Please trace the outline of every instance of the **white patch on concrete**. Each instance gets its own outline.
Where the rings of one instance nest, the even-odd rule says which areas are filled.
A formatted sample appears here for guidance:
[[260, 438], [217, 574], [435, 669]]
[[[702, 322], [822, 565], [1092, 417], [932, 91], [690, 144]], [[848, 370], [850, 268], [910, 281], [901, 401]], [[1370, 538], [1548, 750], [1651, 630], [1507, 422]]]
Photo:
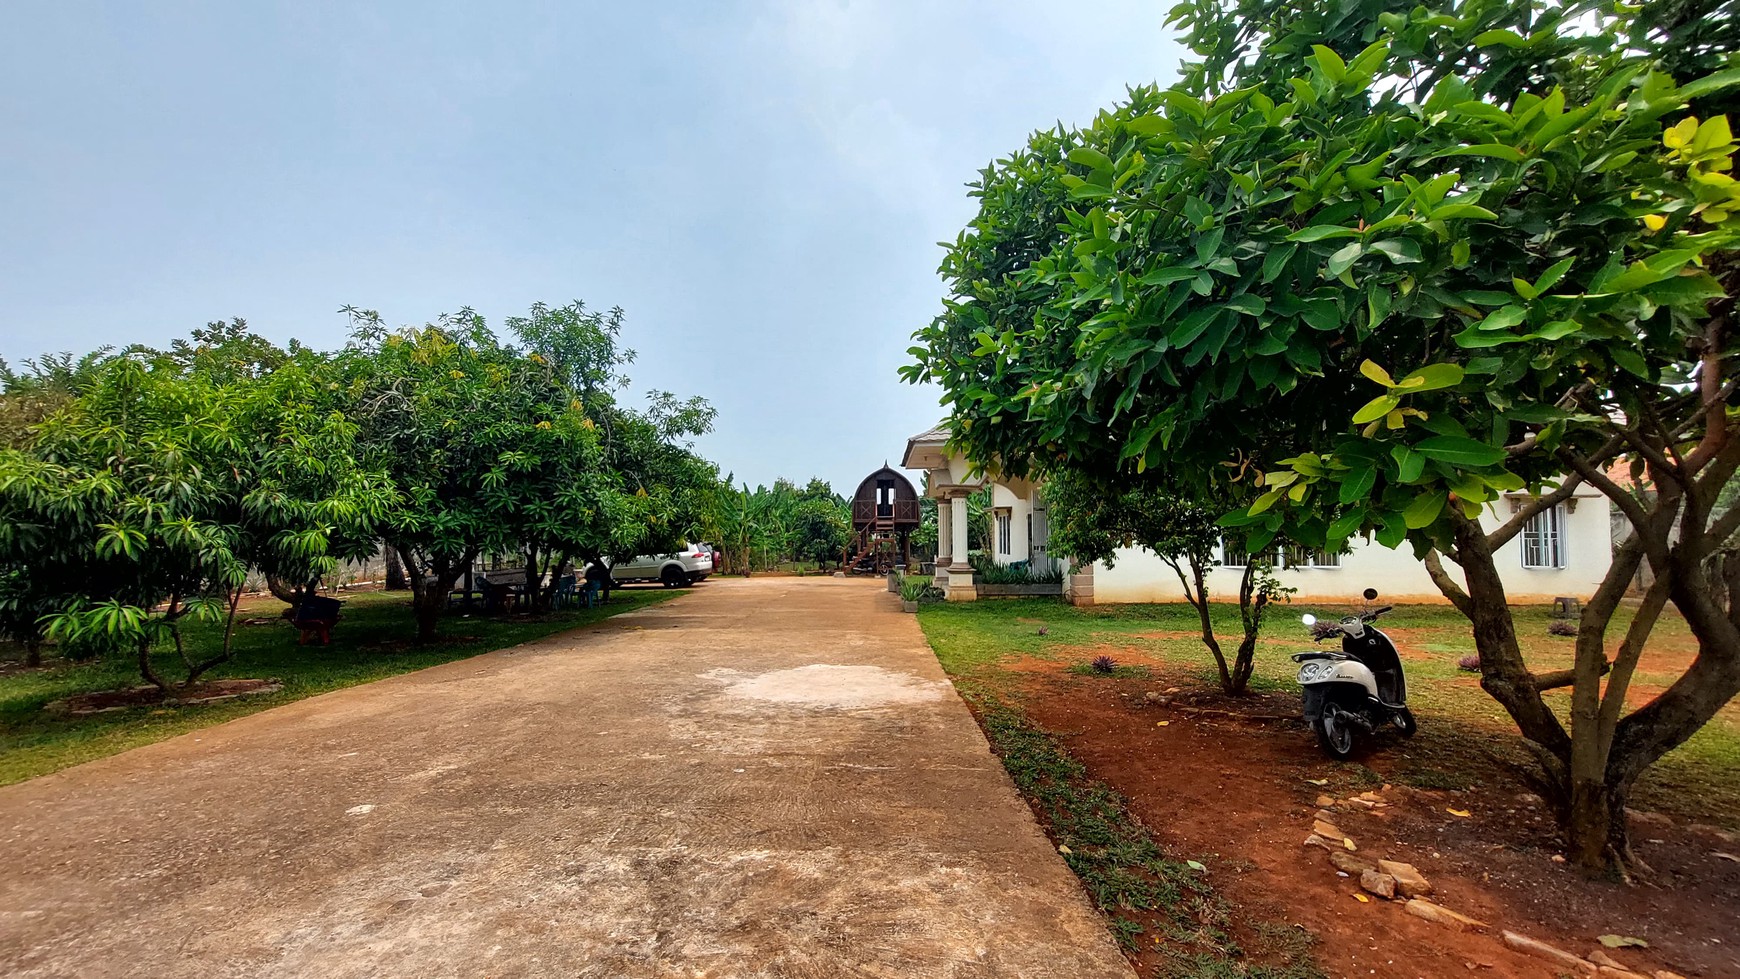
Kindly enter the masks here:
[[865, 665], [848, 666], [816, 664], [762, 674], [734, 682], [724, 692], [729, 696], [794, 706], [827, 709], [867, 708], [934, 701], [944, 696], [948, 685], [940, 681], [927, 681], [913, 675]]

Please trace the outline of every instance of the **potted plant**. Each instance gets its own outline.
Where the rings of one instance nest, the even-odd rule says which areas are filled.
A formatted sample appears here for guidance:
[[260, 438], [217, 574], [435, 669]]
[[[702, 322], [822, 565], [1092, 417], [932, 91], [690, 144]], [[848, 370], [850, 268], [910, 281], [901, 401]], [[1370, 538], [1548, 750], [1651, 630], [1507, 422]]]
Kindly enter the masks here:
[[909, 578], [903, 582], [900, 591], [902, 610], [909, 613], [916, 613], [920, 599], [924, 596], [928, 582]]

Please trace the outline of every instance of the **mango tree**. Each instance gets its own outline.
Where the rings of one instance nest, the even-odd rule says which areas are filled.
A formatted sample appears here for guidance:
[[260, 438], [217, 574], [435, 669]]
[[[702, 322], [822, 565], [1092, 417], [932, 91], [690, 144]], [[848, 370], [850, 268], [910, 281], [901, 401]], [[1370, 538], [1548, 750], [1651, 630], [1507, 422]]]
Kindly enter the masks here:
[[[183, 687], [230, 658], [235, 612], [251, 565], [312, 567], [331, 560], [330, 542], [365, 525], [381, 486], [351, 464], [351, 429], [337, 416], [299, 411], [287, 404], [303, 381], [225, 380], [166, 361], [130, 356], [108, 360], [81, 394], [40, 423], [28, 448], [0, 450], [0, 563], [13, 587], [23, 589], [51, 639], [70, 645], [99, 643], [132, 651], [144, 679], [168, 692], [172, 687], [151, 659], [155, 646], [171, 643], [184, 665]], [[227, 622], [221, 649], [201, 661], [188, 655], [179, 626], [189, 616]]]
[[[1479, 0], [1401, 6], [1189, 0], [1173, 11], [1201, 60], [1172, 88], [1141, 87], [1082, 131], [1048, 130], [980, 177], [981, 214], [952, 246], [943, 267], [953, 289], [943, 315], [920, 333], [908, 379], [939, 381], [954, 415], [955, 440], [970, 456], [1076, 469], [1110, 482], [1162, 465], [1209, 501], [1229, 492], [1250, 501], [1222, 519], [1260, 548], [1277, 535], [1332, 549], [1357, 533], [1417, 551], [1445, 595], [1471, 619], [1486, 689], [1512, 715], [1540, 762], [1538, 777], [1580, 865], [1633, 869], [1623, 806], [1640, 773], [1704, 724], [1740, 690], [1740, 510], [1717, 515], [1712, 503], [1740, 464], [1733, 353], [1740, 187], [1730, 176], [1735, 145], [1727, 117], [1708, 113], [1740, 85], [1740, 68], [1674, 76], [1686, 63], [1630, 9]], [[1631, 528], [1599, 589], [1583, 609], [1574, 670], [1535, 673], [1524, 660], [1493, 553], [1582, 485], [1606, 494]], [[1688, 621], [1700, 651], [1680, 678], [1642, 708], [1625, 711], [1626, 688], [1657, 616], [1670, 601]], [[1644, 565], [1655, 579], [1609, 659], [1607, 630], [1621, 597]], [[1569, 725], [1542, 693], [1571, 685]]]

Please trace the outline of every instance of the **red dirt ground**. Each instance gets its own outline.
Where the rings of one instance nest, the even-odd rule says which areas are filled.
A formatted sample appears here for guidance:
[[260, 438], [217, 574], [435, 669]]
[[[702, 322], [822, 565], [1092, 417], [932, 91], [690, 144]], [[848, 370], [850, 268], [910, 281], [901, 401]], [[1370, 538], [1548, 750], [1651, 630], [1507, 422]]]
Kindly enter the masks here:
[[[1519, 784], [1484, 760], [1467, 759], [1468, 768], [1486, 768], [1468, 791], [1433, 791], [1395, 784], [1381, 792], [1390, 808], [1335, 814], [1338, 827], [1356, 840], [1360, 855], [1411, 862], [1435, 884], [1435, 902], [1490, 924], [1483, 932], [1462, 932], [1408, 915], [1400, 903], [1357, 901], [1358, 881], [1338, 876], [1325, 851], [1302, 846], [1322, 793], [1342, 799], [1368, 789], [1434, 747], [1430, 717], [1415, 742], [1382, 741], [1356, 765], [1328, 761], [1296, 715], [1298, 697], [1279, 693], [1233, 700], [1155, 662], [1151, 679], [1107, 679], [1067, 675], [1065, 661], [1031, 660], [1009, 665], [1020, 681], [1022, 707], [1036, 724], [1059, 735], [1068, 750], [1124, 796], [1170, 854], [1204, 861], [1222, 893], [1250, 919], [1301, 925], [1319, 938], [1313, 954], [1331, 976], [1418, 979], [1466, 974], [1524, 979], [1556, 975], [1552, 965], [1503, 946], [1498, 931], [1512, 930], [1585, 956], [1598, 948], [1596, 935], [1616, 934], [1646, 939], [1651, 947], [1603, 950], [1636, 971], [1667, 969], [1691, 977], [1740, 976], [1740, 864], [1712, 855], [1740, 848], [1703, 828], [1676, 827], [1659, 817], [1633, 824], [1636, 847], [1658, 874], [1652, 884], [1629, 887], [1589, 879], [1552, 859], [1554, 830], [1548, 814]], [[1287, 721], [1254, 721], [1190, 708], [1287, 717]], [[1181, 687], [1169, 707], [1147, 701], [1143, 694]]]

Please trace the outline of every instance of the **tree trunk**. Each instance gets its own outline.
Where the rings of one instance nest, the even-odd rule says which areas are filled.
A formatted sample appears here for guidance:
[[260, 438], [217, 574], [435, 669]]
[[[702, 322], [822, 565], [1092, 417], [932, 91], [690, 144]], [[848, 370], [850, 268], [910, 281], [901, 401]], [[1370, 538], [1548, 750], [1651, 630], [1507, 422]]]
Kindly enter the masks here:
[[[190, 667], [189, 674], [181, 686], [185, 688], [189, 687], [201, 676], [210, 669], [228, 661], [233, 658], [233, 640], [235, 623], [242, 591], [238, 588], [228, 594], [228, 606], [223, 641], [219, 654], [201, 663]], [[179, 631], [176, 632], [178, 648], [180, 644]]]
[[1194, 556], [1187, 558], [1191, 574], [1187, 579], [1183, 566], [1174, 558], [1162, 555], [1163, 560], [1173, 569], [1180, 581], [1187, 599], [1198, 615], [1201, 640], [1212, 656], [1217, 666], [1220, 684], [1224, 692], [1235, 695], [1243, 692], [1244, 681], [1237, 678], [1229, 668], [1223, 651], [1213, 630], [1210, 612], [1209, 598], [1206, 588], [1206, 572], [1201, 560]]
[[446, 587], [441, 586], [439, 576], [425, 574], [421, 575], [413, 574], [413, 611], [417, 629], [416, 640], [419, 644], [431, 642], [437, 637], [437, 625], [445, 604], [445, 592], [452, 586], [450, 581]]
[[268, 590], [277, 598], [293, 608], [298, 608], [308, 596], [316, 593], [318, 586], [318, 579], [311, 580], [304, 584], [297, 585], [278, 577], [267, 575], [266, 580]]
[[383, 557], [385, 565], [385, 582], [384, 589], [388, 591], [403, 591], [408, 589], [409, 585], [403, 561], [397, 548], [391, 544], [383, 544]]
[[171, 687], [153, 670], [150, 661], [150, 653], [151, 643], [150, 639], [142, 637], [138, 642], [137, 652], [140, 671], [144, 679], [161, 690], [167, 698], [170, 693]]

